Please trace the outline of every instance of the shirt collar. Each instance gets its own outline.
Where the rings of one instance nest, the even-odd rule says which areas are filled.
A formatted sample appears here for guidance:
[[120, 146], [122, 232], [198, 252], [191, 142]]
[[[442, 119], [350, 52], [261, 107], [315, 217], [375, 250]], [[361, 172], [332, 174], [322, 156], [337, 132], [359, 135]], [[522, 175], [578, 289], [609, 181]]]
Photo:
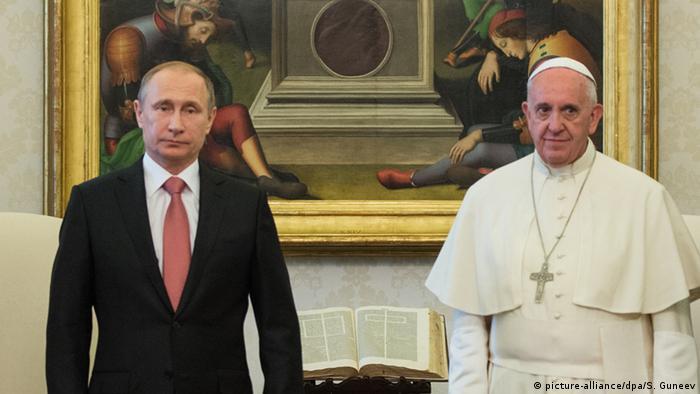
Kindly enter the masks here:
[[576, 175], [587, 169], [591, 165], [595, 151], [595, 146], [589, 137], [585, 153], [571, 164], [562, 167], [556, 168], [551, 167], [544, 162], [536, 150], [534, 151], [535, 168], [540, 172], [547, 176]]
[[146, 197], [149, 198], [160, 189], [167, 179], [173, 176], [176, 176], [184, 181], [189, 189], [192, 191], [196, 199], [199, 199], [200, 188], [199, 167], [199, 161], [196, 160], [186, 168], [178, 174], [174, 175], [170, 173], [153, 160], [146, 152], [143, 158], [144, 179], [146, 192]]

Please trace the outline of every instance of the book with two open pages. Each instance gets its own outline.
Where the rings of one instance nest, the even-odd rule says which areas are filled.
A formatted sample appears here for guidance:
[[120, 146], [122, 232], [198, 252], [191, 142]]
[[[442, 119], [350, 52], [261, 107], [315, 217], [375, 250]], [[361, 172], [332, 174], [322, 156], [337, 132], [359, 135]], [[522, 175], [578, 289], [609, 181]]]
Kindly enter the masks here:
[[426, 308], [405, 308], [381, 306], [367, 306], [353, 310], [349, 308], [339, 307], [298, 312], [302, 339], [304, 379], [342, 379], [356, 375], [441, 381], [447, 380], [448, 372], [447, 347], [444, 316]]

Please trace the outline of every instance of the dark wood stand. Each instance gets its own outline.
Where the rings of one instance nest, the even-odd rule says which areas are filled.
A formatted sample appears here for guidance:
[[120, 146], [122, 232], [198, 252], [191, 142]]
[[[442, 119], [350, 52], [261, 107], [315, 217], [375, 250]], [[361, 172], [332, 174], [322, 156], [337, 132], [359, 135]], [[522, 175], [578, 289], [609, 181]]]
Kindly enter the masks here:
[[395, 381], [391, 381], [381, 377], [351, 377], [336, 383], [331, 379], [327, 379], [318, 383], [314, 380], [304, 380], [304, 394], [378, 394], [382, 393], [405, 394], [427, 394], [431, 393], [431, 387], [430, 382], [423, 380], [408, 380], [402, 377]]

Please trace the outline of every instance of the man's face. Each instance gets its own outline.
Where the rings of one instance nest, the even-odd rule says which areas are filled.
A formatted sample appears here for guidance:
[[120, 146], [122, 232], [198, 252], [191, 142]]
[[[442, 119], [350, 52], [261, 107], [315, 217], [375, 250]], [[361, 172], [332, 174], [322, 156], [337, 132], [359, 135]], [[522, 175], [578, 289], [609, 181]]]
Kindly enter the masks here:
[[494, 45], [502, 51], [506, 56], [513, 57], [523, 60], [528, 54], [528, 50], [527, 47], [526, 40], [522, 39], [512, 38], [508, 37], [508, 38], [501, 37], [496, 34], [494, 34], [489, 36]]
[[148, 84], [144, 102], [134, 101], [137, 120], [143, 131], [145, 150], [154, 161], [173, 174], [177, 174], [196, 160], [212, 125], [216, 112], [216, 107], [209, 111], [207, 105], [207, 92], [204, 80], [198, 75], [190, 71], [176, 68], [169, 68], [157, 72]]
[[190, 48], [200, 48], [205, 46], [216, 30], [216, 26], [212, 21], [199, 20], [195, 20], [193, 24], [185, 30], [183, 42], [184, 46]]
[[601, 105], [593, 102], [587, 95], [586, 90], [587, 78], [572, 70], [564, 68], [552, 68], [539, 74], [532, 80], [527, 101], [522, 104], [522, 108], [527, 117], [529, 130], [538, 153], [545, 163], [553, 167], [561, 167], [572, 163], [585, 153], [588, 141], [588, 136], [594, 134], [599, 121], [602, 116], [603, 110]]

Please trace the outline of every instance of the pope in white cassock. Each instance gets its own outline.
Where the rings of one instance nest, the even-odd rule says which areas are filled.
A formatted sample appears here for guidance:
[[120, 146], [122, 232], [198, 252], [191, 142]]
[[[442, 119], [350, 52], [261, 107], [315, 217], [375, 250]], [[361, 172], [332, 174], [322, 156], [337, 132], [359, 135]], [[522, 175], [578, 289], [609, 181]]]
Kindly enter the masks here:
[[700, 296], [700, 257], [680, 213], [665, 188], [651, 178], [596, 151], [588, 137], [594, 133], [604, 110], [597, 102], [595, 80], [583, 64], [568, 58], [556, 58], [543, 61], [529, 77], [527, 101], [522, 104], [536, 149], [535, 153], [492, 172], [469, 189], [450, 232], [425, 285], [445, 304], [454, 308], [453, 331], [450, 343], [449, 393], [502, 393], [506, 394], [554, 392], [583, 393], [661, 392], [697, 393], [697, 358], [690, 320], [689, 302]]

